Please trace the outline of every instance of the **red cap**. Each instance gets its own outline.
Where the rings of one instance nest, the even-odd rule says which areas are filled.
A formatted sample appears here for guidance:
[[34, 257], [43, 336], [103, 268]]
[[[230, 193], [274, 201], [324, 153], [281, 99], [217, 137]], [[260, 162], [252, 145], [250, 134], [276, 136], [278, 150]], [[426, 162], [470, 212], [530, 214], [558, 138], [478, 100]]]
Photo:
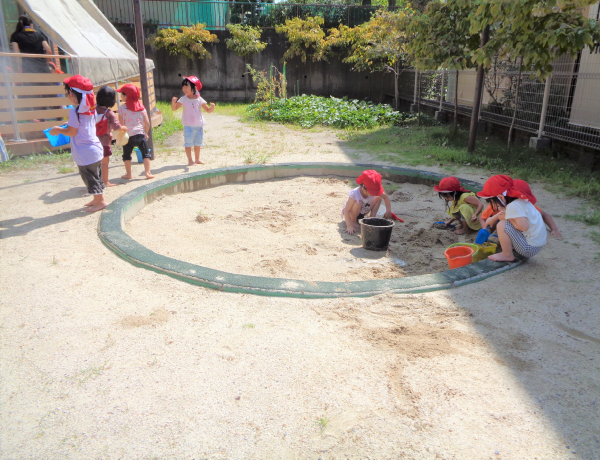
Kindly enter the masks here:
[[518, 179], [513, 180], [513, 187], [517, 190], [523, 193], [523, 194], [527, 196], [527, 198], [531, 204], [535, 205], [537, 201], [537, 199], [533, 194], [529, 185], [526, 181]]
[[196, 87], [199, 92], [202, 88], [202, 84], [199, 79], [195, 76], [185, 76], [182, 78], [187, 79], [193, 83]]
[[448, 193], [461, 191], [462, 192], [469, 192], [469, 190], [465, 189], [460, 185], [460, 181], [455, 177], [451, 176], [444, 178], [440, 181], [439, 185], [433, 187], [436, 192], [443, 193]]
[[[520, 187], [517, 187], [515, 183], [509, 176], [503, 175], [496, 175], [488, 179], [484, 185], [483, 191], [477, 192], [477, 196], [484, 198], [490, 198], [502, 195], [527, 200], [533, 203], [537, 201], [526, 182], [521, 181]], [[522, 183], [525, 183], [526, 187], [524, 187]]]
[[64, 80], [64, 83], [68, 85], [71, 88], [77, 89], [81, 91], [93, 91], [93, 85], [91, 81], [87, 78], [80, 75], [75, 75]]
[[367, 190], [370, 195], [375, 196], [379, 196], [383, 194], [384, 190], [381, 184], [381, 175], [377, 172], [373, 170], [365, 170], [356, 180], [357, 184], [363, 184]]
[[121, 92], [127, 96], [126, 102], [126, 106], [128, 110], [135, 112], [139, 112], [145, 109], [142, 104], [139, 100], [140, 96], [140, 91], [138, 87], [130, 83], [128, 83], [115, 90], [118, 92]]

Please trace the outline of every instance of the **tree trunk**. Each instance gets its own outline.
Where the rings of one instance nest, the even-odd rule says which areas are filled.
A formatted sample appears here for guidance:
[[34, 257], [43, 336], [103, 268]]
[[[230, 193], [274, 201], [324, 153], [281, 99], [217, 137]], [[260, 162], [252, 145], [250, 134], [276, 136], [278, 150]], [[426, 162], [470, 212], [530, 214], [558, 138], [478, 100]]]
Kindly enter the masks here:
[[371, 6], [372, 3], [371, 0], [362, 0], [362, 6]]
[[396, 5], [396, 0], [388, 0], [388, 6], [389, 10], [393, 11], [395, 9]]
[[395, 86], [394, 90], [395, 104], [395, 110], [399, 112], [399, 93], [398, 84], [399, 74], [398, 72], [399, 68], [399, 64], [397, 63], [396, 62], [395, 67], [394, 80]]
[[516, 118], [516, 114], [518, 109], [519, 95], [520, 86], [522, 73], [522, 58], [520, 58], [517, 81], [515, 96], [514, 110], [508, 135], [507, 149], [507, 153], [510, 153], [511, 149], [513, 131]]
[[[483, 64], [478, 65], [473, 107], [470, 128], [468, 144], [468, 152], [470, 153], [474, 152], [477, 133], [479, 114], [481, 104], [483, 83], [484, 83], [485, 71]], [[483, 48], [489, 39], [489, 26], [486, 26], [481, 35], [480, 44], [480, 48]]]
[[454, 131], [453, 135], [456, 136], [457, 131], [458, 127], [458, 86], [459, 72], [457, 68], [456, 73], [455, 85], [454, 98], [454, 125], [453, 129]]
[[418, 123], [419, 127], [421, 124], [421, 112], [420, 108], [421, 90], [421, 86], [422, 76], [420, 75], [418, 79], [417, 90], [417, 105]]

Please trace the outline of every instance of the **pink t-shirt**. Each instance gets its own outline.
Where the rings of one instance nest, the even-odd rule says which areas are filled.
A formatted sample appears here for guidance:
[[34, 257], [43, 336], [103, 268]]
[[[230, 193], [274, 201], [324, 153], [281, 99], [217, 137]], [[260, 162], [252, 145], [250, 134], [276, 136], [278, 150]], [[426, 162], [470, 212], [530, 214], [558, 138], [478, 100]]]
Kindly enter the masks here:
[[183, 126], [196, 127], [201, 127], [205, 125], [205, 120], [202, 114], [202, 105], [207, 103], [204, 99], [199, 96], [195, 99], [191, 99], [186, 96], [182, 96], [178, 101], [178, 103], [181, 103], [183, 107], [182, 122]]
[[125, 103], [124, 105], [119, 106], [118, 113], [123, 118], [124, 124], [128, 129], [128, 133], [129, 137], [140, 134], [145, 134], [144, 123], [144, 114], [147, 114], [145, 109], [139, 112], [133, 112], [127, 109]]

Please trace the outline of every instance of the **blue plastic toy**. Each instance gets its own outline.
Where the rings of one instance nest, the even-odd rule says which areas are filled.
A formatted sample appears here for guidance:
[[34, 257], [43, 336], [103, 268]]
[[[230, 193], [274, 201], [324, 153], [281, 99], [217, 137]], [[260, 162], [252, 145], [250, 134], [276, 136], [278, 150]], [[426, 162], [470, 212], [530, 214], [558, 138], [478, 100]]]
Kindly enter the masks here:
[[[52, 147], [57, 147], [65, 145], [70, 143], [70, 137], [62, 134], [58, 134], [57, 136], [50, 135], [50, 130], [53, 128], [49, 128], [43, 131], [46, 136]], [[69, 125], [65, 124], [59, 127], [65, 128]]]

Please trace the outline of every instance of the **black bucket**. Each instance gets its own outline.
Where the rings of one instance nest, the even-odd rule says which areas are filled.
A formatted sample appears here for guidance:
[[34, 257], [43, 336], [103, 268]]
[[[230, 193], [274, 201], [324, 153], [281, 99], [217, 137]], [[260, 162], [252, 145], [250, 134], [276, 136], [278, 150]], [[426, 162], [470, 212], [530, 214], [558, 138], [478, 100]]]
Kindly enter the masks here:
[[364, 249], [375, 251], [384, 251], [388, 249], [388, 247], [392, 233], [394, 222], [390, 220], [382, 218], [365, 218], [358, 221], [361, 227], [361, 236]]

